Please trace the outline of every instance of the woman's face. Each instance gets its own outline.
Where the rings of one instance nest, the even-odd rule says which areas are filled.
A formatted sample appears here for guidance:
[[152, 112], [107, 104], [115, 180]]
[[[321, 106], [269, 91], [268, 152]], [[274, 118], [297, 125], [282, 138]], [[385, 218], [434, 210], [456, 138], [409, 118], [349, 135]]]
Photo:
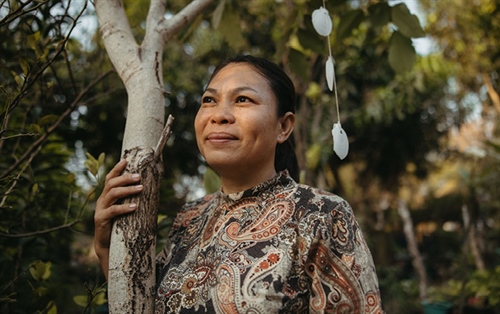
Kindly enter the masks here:
[[276, 145], [285, 141], [289, 134], [283, 131], [283, 121], [293, 113], [288, 114], [278, 120], [276, 98], [267, 80], [248, 63], [231, 63], [218, 72], [208, 86], [202, 97], [202, 103], [195, 119], [195, 128], [198, 147], [209, 165], [215, 169], [224, 180], [224, 177], [235, 177], [248, 178], [248, 180], [266, 180], [275, 174], [274, 161]]

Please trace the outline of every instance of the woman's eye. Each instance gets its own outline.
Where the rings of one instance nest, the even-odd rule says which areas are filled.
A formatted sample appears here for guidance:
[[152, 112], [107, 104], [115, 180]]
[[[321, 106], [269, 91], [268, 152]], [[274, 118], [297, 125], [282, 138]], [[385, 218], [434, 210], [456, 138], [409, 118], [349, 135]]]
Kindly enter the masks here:
[[212, 97], [206, 96], [202, 98], [202, 103], [210, 103], [214, 102], [214, 99]]
[[251, 102], [251, 99], [245, 96], [238, 96], [236, 100], [236, 102], [240, 103], [243, 102]]

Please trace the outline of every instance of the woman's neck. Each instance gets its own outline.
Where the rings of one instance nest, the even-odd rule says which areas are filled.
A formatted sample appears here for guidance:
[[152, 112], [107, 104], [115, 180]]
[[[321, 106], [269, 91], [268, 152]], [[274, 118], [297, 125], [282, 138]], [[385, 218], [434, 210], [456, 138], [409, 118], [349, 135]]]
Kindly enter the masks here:
[[256, 186], [272, 178], [277, 174], [274, 168], [272, 170], [263, 172], [257, 174], [253, 173], [246, 175], [240, 173], [237, 175], [224, 174], [220, 174], [221, 178], [222, 187], [222, 191], [226, 194], [230, 194], [244, 191], [248, 189]]

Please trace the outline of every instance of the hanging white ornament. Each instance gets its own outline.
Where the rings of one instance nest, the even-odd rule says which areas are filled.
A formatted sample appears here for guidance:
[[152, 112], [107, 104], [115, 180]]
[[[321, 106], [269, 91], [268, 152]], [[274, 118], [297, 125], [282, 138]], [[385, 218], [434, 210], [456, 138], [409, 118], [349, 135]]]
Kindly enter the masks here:
[[330, 91], [333, 91], [334, 80], [335, 78], [334, 64], [334, 60], [332, 56], [329, 56], [326, 62], [325, 68], [327, 84]]
[[312, 23], [314, 28], [318, 33], [319, 35], [324, 36], [329, 36], [332, 30], [332, 21], [328, 11], [324, 7], [320, 7], [320, 8], [313, 11], [312, 16]]
[[338, 98], [336, 85], [334, 64], [335, 62], [332, 55], [330, 40], [329, 36], [332, 30], [332, 21], [329, 13], [327, 9], [325, 9], [325, 0], [323, 0], [323, 6], [313, 11], [312, 16], [312, 25], [319, 35], [327, 37], [328, 49], [328, 57], [325, 66], [325, 71], [327, 84], [330, 91], [334, 91], [335, 97], [335, 104], [337, 112], [337, 117], [339, 122], [333, 124], [333, 127], [331, 131], [333, 138], [333, 149], [334, 151], [340, 159], [344, 159], [348, 155], [349, 145], [348, 138], [346, 133], [342, 128], [340, 122], [340, 118]]
[[341, 128], [340, 121], [339, 123], [335, 123], [334, 122], [332, 131], [333, 141], [333, 149], [334, 151], [340, 159], [344, 159], [347, 156], [349, 148], [349, 144], [346, 132]]

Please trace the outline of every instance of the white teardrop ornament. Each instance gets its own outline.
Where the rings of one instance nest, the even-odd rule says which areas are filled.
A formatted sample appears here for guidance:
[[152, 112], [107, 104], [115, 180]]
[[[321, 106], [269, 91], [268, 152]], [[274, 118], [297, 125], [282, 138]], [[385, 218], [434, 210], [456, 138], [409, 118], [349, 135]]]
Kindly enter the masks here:
[[332, 30], [332, 21], [328, 11], [324, 7], [320, 7], [320, 8], [313, 11], [312, 16], [312, 23], [315, 30], [322, 36], [329, 36]]
[[325, 69], [327, 83], [328, 87], [330, 90], [331, 91], [333, 90], [333, 86], [335, 73], [334, 68], [334, 61], [332, 56], [329, 56], [326, 62]]
[[347, 135], [340, 125], [340, 123], [335, 123], [334, 122], [332, 131], [333, 141], [333, 149], [334, 151], [340, 159], [344, 159], [347, 156], [349, 148], [349, 144], [348, 140]]

